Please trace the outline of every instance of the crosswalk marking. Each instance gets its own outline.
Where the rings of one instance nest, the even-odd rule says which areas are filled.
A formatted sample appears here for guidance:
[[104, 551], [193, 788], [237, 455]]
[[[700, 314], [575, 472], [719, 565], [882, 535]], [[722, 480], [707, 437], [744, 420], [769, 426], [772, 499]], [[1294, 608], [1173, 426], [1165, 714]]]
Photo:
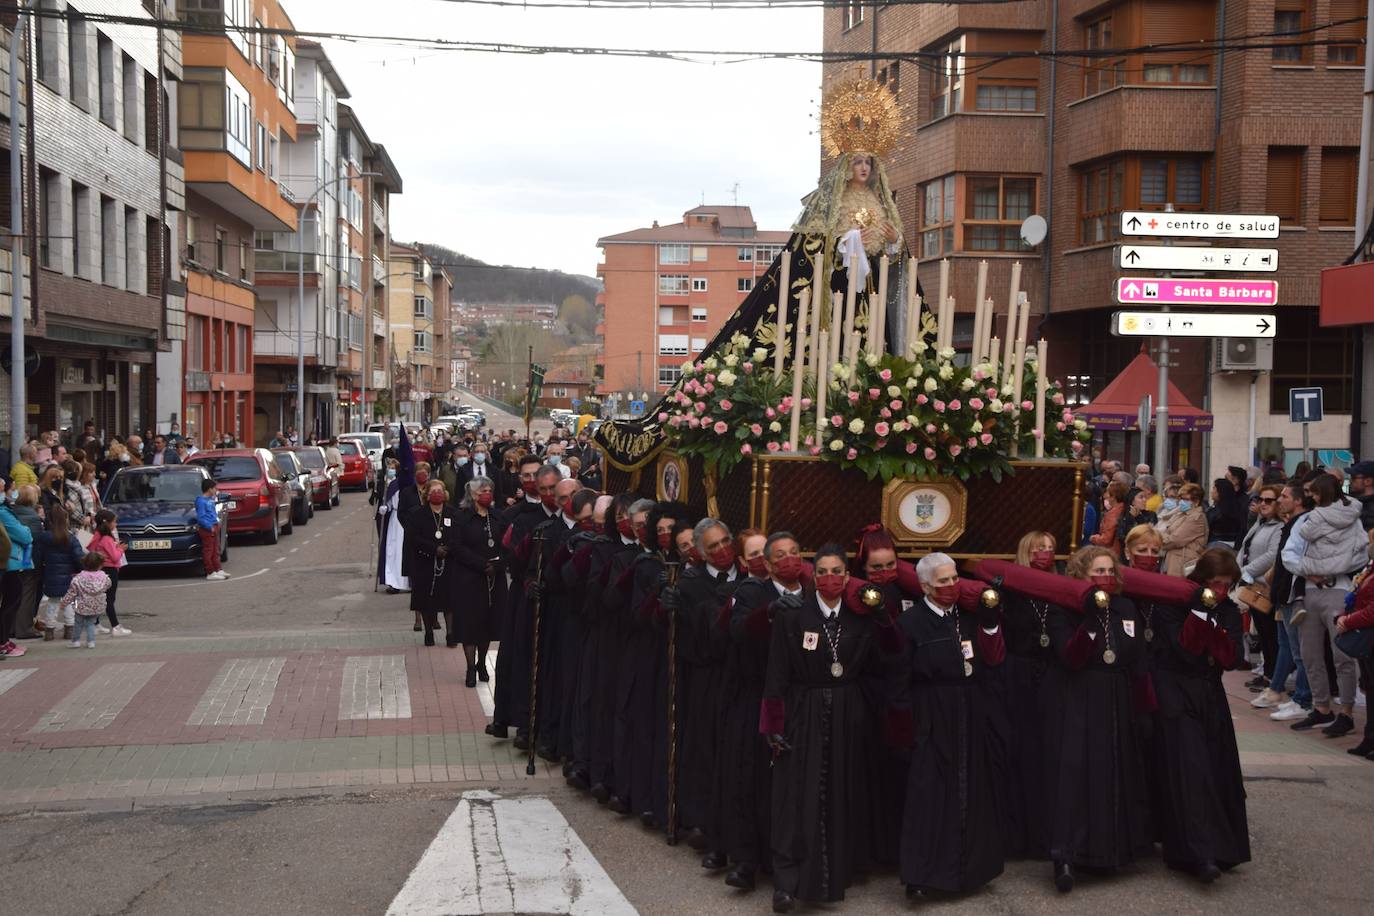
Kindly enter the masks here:
[[48, 732], [102, 729], [109, 726], [162, 666], [162, 662], [143, 662], [139, 663], [114, 663], [102, 665], [40, 718], [32, 732]]
[[338, 718], [342, 720], [409, 719], [412, 715], [408, 679], [403, 655], [372, 656], [349, 656], [345, 662], [340, 694]]
[[8, 691], [34, 672], [35, 668], [11, 668], [13, 669], [0, 670], [0, 696]]
[[505, 798], [483, 790], [466, 792], [431, 843], [386, 912], [388, 916], [462, 916], [490, 913], [590, 914], [601, 916], [632, 916], [636, 911], [550, 800], [540, 797]]
[[237, 658], [226, 661], [198, 702], [187, 721], [190, 726], [210, 725], [223, 726], [262, 725], [274, 695], [286, 659], [282, 657], [264, 658]]

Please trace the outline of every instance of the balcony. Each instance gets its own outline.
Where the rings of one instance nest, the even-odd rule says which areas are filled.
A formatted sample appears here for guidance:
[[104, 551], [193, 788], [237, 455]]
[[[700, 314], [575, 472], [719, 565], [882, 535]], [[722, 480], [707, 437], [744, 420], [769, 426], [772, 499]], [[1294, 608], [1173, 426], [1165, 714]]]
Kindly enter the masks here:
[[254, 270], [296, 273], [302, 269], [307, 273], [317, 273], [318, 255], [312, 252], [302, 254], [298, 252], [257, 249], [255, 253]]
[[385, 234], [387, 230], [387, 221], [384, 209], [377, 200], [372, 201], [372, 219], [374, 231]]
[[387, 273], [385, 264], [380, 257], [374, 255], [372, 259], [373, 265], [373, 280], [376, 285], [386, 285]]
[[372, 372], [372, 386], [375, 390], [387, 387], [387, 374], [385, 370], [374, 368]]

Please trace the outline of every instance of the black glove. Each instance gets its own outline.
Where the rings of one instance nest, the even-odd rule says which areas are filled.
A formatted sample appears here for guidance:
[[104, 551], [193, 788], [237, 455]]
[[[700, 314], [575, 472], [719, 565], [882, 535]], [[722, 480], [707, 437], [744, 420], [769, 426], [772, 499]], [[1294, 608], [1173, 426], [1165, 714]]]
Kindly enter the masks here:
[[715, 585], [714, 593], [718, 602], [722, 604], [733, 596], [735, 583], [727, 582], [720, 582]]
[[789, 593], [781, 595], [773, 601], [770, 607], [770, 612], [775, 614], [779, 611], [800, 609], [803, 605], [803, 601], [801, 596], [796, 594]]
[[661, 591], [669, 585], [670, 578], [668, 569], [665, 568], [659, 572], [656, 580], [658, 589]]
[[669, 611], [675, 611], [681, 608], [681, 594], [679, 589], [675, 586], [666, 586], [660, 591], [659, 598], [659, 603], [662, 608]]
[[536, 581], [531, 581], [526, 588], [526, 593], [529, 600], [534, 601], [542, 600], [545, 594], [545, 587], [543, 583]]
[[980, 600], [977, 615], [979, 626], [985, 630], [990, 630], [994, 629], [1000, 625], [1000, 606], [986, 607]]

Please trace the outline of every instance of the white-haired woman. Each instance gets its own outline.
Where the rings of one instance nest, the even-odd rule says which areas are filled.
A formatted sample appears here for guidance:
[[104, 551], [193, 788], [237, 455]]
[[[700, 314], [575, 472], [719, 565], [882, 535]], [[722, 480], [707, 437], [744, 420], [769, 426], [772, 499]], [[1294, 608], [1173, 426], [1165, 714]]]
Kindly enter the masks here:
[[490, 681], [490, 673], [486, 660], [490, 644], [501, 631], [508, 604], [506, 569], [507, 558], [502, 543], [506, 525], [493, 510], [496, 486], [490, 478], [479, 475], [467, 482], [456, 520], [455, 568], [451, 582], [454, 598], [446, 614], [448, 630], [447, 644], [450, 648], [462, 645], [467, 665], [466, 686], [475, 688], [477, 680]]

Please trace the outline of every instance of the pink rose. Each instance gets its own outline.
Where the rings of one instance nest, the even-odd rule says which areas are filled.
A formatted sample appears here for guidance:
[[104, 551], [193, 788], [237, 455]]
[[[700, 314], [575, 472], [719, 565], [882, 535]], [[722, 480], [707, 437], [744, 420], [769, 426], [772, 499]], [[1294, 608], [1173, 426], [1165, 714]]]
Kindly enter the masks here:
[[766, 418], [772, 419], [776, 417], [776, 413], [772, 407], [768, 407], [765, 412]]
[[743, 372], [747, 375], [752, 373], [754, 367], [752, 362], [746, 362], [742, 364], [742, 368]]
[[881, 389], [877, 388], [869, 388], [868, 391], [868, 395], [871, 400], [877, 400], [881, 395]]
[[732, 402], [728, 399], [721, 399], [719, 406], [723, 411], [727, 411], [731, 410], [733, 406]]
[[959, 444], [954, 444], [949, 447], [949, 453], [951, 457], [956, 457], [962, 452], [962, 448]]
[[1056, 425], [1056, 429], [1061, 432], [1066, 429], [1066, 425], [1062, 422], [1058, 422]]
[[1060, 405], [1064, 403], [1064, 397], [1062, 392], [1055, 392], [1051, 398], [1052, 402], [1056, 405]]
[[915, 402], [919, 405], [925, 405], [928, 401], [928, 397], [924, 394], [918, 394]]
[[847, 459], [852, 461], [856, 459], [857, 455], [856, 449], [851, 447], [848, 450], [846, 454]]
[[971, 448], [977, 447], [978, 441], [976, 437], [970, 437], [967, 441], [967, 446]]
[[694, 369], [697, 373], [703, 371], [704, 367], [704, 362], [699, 361], [694, 364]]
[[722, 435], [728, 431], [728, 425], [722, 421], [717, 421], [713, 427], [713, 431], [718, 435]]
[[1010, 402], [1006, 402], [1003, 406], [1003, 413], [1011, 413], [1016, 409], [1016, 405]]
[[986, 403], [980, 398], [975, 397], [970, 399], [969, 405], [973, 410], [979, 411], [983, 409]]
[[716, 379], [715, 373], [708, 373], [705, 377], [705, 381], [708, 383], [713, 383]]
[[981, 369], [976, 369], [972, 374], [972, 378], [976, 381], [982, 381], [987, 378], [987, 374]]
[[954, 411], [958, 411], [963, 407], [959, 399], [955, 399], [950, 401], [948, 406], [950, 410]]
[[851, 404], [857, 404], [859, 399], [859, 393], [851, 390], [847, 395], [848, 399]]
[[784, 397], [778, 408], [778, 412], [787, 412], [791, 410], [793, 402], [790, 395], [785, 397]]
[[698, 418], [693, 416], [688, 418], [688, 423], [690, 428], [694, 429], [698, 428], [701, 424]]
[[879, 377], [882, 381], [887, 382], [891, 380], [892, 376], [892, 372], [888, 369], [884, 368], [879, 373]]
[[836, 414], [831, 417], [830, 423], [835, 427], [839, 427], [844, 426], [843, 419], [840, 415]]
[[812, 399], [808, 398], [803, 398], [801, 402], [801, 409], [804, 411], [809, 410], [813, 405]]
[[667, 421], [669, 415], [665, 412], [660, 412], [657, 416], [658, 422], [662, 423]]
[[804, 444], [808, 446], [812, 445], [814, 440], [814, 435], [807, 435], [804, 440]]
[[933, 461], [936, 457], [936, 453], [934, 449], [930, 447], [925, 448], [923, 453], [926, 459]]
[[925, 427], [925, 432], [929, 434], [934, 434], [937, 430], [936, 425], [932, 423], [928, 423]]
[[769, 452], [775, 452], [779, 450], [780, 446], [778, 442], [774, 441], [767, 442], [767, 448]]
[[757, 436], [761, 436], [763, 430], [761, 425], [757, 423], [753, 423], [749, 428], [752, 435]]
[[704, 387], [704, 391], [708, 394], [712, 393], [714, 390], [714, 383], [708, 382]]
[[1021, 410], [1030, 410], [1034, 409], [1034, 403], [1029, 400], [1023, 400], [1021, 403]]
[[936, 398], [933, 405], [936, 412], [941, 413], [945, 412], [946, 408], [946, 404], [942, 401]]
[[1073, 417], [1071, 409], [1066, 408], [1062, 413], [1062, 420], [1067, 423], [1068, 422], [1072, 422]]
[[979, 439], [982, 445], [990, 445], [994, 439], [991, 434], [985, 432], [980, 435]]
[[753, 450], [751, 444], [747, 443], [741, 444], [740, 450], [741, 454], [746, 456], [751, 454]]
[[915, 442], [908, 442], [905, 446], [905, 451], [909, 454], [913, 454], [917, 451], [918, 447]]
[[821, 454], [821, 449], [817, 446], [812, 446], [809, 451], [812, 456], [817, 456]]
[[672, 416], [668, 422], [670, 426], [676, 428], [680, 427], [681, 423], [683, 422], [681, 417], [677, 416]]
[[997, 396], [997, 390], [993, 387], [989, 387], [985, 393], [988, 399], [995, 399]]
[[885, 422], [879, 421], [873, 428], [876, 435], [880, 437], [884, 437], [888, 435], [890, 431], [889, 425]]
[[881, 438], [875, 441], [876, 447], [880, 450], [886, 447], [887, 441], [885, 438]]
[[893, 411], [901, 411], [904, 407], [903, 402], [899, 399], [893, 399], [889, 404], [889, 408]]
[[880, 408], [880, 416], [886, 419], [891, 417], [892, 415], [891, 411], [886, 407]]
[[1032, 434], [1033, 438], [1038, 439], [1043, 438], [1043, 432], [1040, 428], [1032, 429]]
[[704, 411], [706, 407], [704, 402], [698, 401], [693, 405], [695, 410], [699, 412]]

